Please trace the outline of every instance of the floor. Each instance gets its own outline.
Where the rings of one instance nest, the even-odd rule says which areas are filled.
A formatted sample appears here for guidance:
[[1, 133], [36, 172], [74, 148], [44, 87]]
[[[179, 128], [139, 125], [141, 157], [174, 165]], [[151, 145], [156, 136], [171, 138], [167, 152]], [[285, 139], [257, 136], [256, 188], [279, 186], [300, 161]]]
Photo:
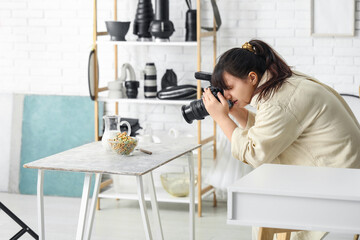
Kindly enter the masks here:
[[[134, 240], [140, 240], [145, 239], [142, 222], [139, 209], [138, 202], [133, 200], [123, 200], [101, 199], [101, 210], [96, 212], [92, 237], [93, 240], [111, 240], [115, 239]], [[45, 217], [46, 239], [55, 240], [68, 240], [75, 239], [80, 202], [80, 198], [51, 197], [45, 196]], [[230, 225], [226, 224], [226, 202], [219, 202], [217, 207], [213, 208], [211, 202], [204, 202], [203, 207], [203, 218], [196, 217], [196, 239], [205, 240], [251, 240], [251, 228]], [[178, 240], [188, 239], [188, 205], [184, 204], [164, 203], [159, 203], [160, 212], [165, 239]], [[0, 193], [0, 201], [5, 205], [28, 225], [32, 229], [37, 233], [37, 223], [36, 196], [4, 193]], [[1, 211], [0, 214], [0, 239], [10, 239], [14, 234], [20, 230], [20, 227]], [[354, 235], [334, 234], [330, 234], [324, 239], [329, 240], [351, 240]], [[28, 234], [24, 234], [21, 240], [33, 239]], [[152, 217], [150, 210], [149, 217]]]
[[[115, 239], [134, 240], [141, 240], [145, 238], [138, 202], [133, 200], [125, 200], [101, 199], [101, 210], [96, 212], [92, 237], [93, 240], [111, 240]], [[80, 202], [80, 198], [49, 197], [45, 195], [45, 218], [46, 238], [53, 240], [62, 240], [75, 239]], [[234, 226], [226, 224], [226, 202], [219, 202], [218, 207], [213, 208], [211, 202], [204, 202], [203, 207], [203, 218], [196, 217], [196, 239], [213, 240], [251, 240], [251, 228]], [[164, 239], [179, 240], [188, 239], [189, 224], [188, 208], [188, 204], [168, 203], [159, 203], [159, 207], [162, 223], [164, 235]], [[36, 196], [0, 193], [0, 201], [5, 205], [28, 225], [32, 229], [37, 233], [37, 223]], [[14, 234], [20, 230], [20, 227], [1, 211], [0, 214], [0, 239], [10, 239]], [[33, 239], [27, 233], [20, 240]], [[149, 204], [148, 206], [150, 219], [152, 215]]]

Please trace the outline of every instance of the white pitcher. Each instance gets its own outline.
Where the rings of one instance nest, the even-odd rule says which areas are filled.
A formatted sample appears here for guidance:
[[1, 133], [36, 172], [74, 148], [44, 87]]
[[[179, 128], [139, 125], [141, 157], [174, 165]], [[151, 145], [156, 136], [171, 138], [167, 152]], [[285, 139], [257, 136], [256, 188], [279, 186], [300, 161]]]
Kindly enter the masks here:
[[103, 119], [105, 123], [105, 130], [102, 137], [102, 145], [106, 150], [111, 151], [110, 145], [108, 142], [109, 139], [114, 139], [116, 136], [116, 134], [121, 132], [121, 130], [120, 126], [125, 124], [127, 126], [128, 132], [127, 130], [127, 135], [130, 136], [131, 132], [131, 126], [129, 122], [125, 121], [120, 121], [120, 116], [116, 115], [107, 115], [103, 117]]

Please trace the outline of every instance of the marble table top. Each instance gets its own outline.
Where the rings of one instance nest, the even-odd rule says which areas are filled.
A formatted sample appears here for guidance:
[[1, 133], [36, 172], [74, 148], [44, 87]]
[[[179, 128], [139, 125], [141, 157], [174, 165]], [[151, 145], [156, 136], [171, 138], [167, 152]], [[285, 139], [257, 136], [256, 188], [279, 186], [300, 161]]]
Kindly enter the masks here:
[[153, 143], [145, 145], [140, 145], [141, 148], [151, 151], [152, 155], [147, 154], [136, 150], [129, 156], [123, 156], [112, 152], [108, 152], [102, 147], [101, 142], [94, 142], [77, 147], [48, 157], [28, 163], [23, 166], [26, 168], [31, 168], [47, 170], [72, 171], [77, 172], [106, 173], [110, 174], [131, 175], [143, 175], [187, 153], [200, 147], [202, 145], [192, 142], [194, 141], [175, 141], [171, 142], [163, 142], [159, 144]]

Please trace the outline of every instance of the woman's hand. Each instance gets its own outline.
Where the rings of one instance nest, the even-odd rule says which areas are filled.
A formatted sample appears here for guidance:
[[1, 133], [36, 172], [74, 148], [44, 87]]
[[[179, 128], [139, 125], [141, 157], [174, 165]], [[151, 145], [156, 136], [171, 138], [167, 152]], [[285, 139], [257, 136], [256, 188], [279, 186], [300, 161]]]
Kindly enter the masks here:
[[229, 117], [229, 108], [228, 103], [224, 96], [220, 93], [217, 94], [218, 99], [219, 97], [220, 102], [214, 97], [210, 90], [211, 89], [205, 89], [205, 91], [203, 95], [203, 102], [207, 111], [213, 119], [220, 127], [229, 140], [231, 141], [232, 134], [234, 130], [237, 126], [233, 120]]
[[203, 102], [207, 111], [213, 119], [217, 122], [224, 118], [224, 117], [228, 117], [229, 112], [229, 108], [227, 100], [224, 97], [220, 92], [217, 95], [218, 99], [219, 97], [220, 103], [211, 92], [209, 88], [206, 88], [203, 94]]

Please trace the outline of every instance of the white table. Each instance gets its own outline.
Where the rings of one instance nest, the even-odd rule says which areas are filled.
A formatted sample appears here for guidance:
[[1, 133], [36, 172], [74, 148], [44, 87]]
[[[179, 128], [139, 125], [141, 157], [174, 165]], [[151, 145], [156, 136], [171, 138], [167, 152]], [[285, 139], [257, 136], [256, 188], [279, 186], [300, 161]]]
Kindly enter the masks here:
[[[109, 174], [132, 175], [137, 177], [137, 190], [141, 213], [145, 232], [147, 240], [153, 239], [152, 231], [151, 232], [144, 196], [143, 175], [149, 174], [149, 189], [157, 234], [154, 239], [163, 239], [163, 235], [156, 197], [152, 173], [153, 170], [183, 155], [187, 154], [188, 158], [190, 177], [190, 183], [194, 183], [194, 168], [192, 151], [202, 145], [189, 142], [179, 142], [173, 143], [152, 144], [140, 147], [152, 151], [152, 156], [135, 150], [132, 155], [123, 157], [114, 153], [106, 152], [102, 147], [101, 142], [94, 142], [47, 157], [24, 165], [25, 168], [33, 168], [38, 169], [38, 183], [37, 187], [38, 209], [38, 218], [39, 236], [41, 240], [45, 239], [43, 188], [44, 174], [44, 170], [54, 170], [63, 171], [84, 172], [85, 176], [79, 217], [76, 240], [91, 239], [91, 232], [95, 213], [96, 203], [99, 192], [99, 188], [102, 174]], [[190, 239], [195, 239], [195, 234], [194, 230], [195, 224], [194, 205], [194, 184], [190, 184], [190, 200], [189, 204], [190, 218]], [[88, 207], [91, 178], [92, 174], [95, 174], [95, 181], [93, 194], [90, 209]]]
[[355, 234], [360, 233], [360, 169], [347, 169], [282, 165], [270, 164], [264, 164], [236, 182], [228, 188], [228, 223], [233, 224], [249, 226], [257, 226], [269, 228], [296, 229], [303, 230], [333, 232]]

